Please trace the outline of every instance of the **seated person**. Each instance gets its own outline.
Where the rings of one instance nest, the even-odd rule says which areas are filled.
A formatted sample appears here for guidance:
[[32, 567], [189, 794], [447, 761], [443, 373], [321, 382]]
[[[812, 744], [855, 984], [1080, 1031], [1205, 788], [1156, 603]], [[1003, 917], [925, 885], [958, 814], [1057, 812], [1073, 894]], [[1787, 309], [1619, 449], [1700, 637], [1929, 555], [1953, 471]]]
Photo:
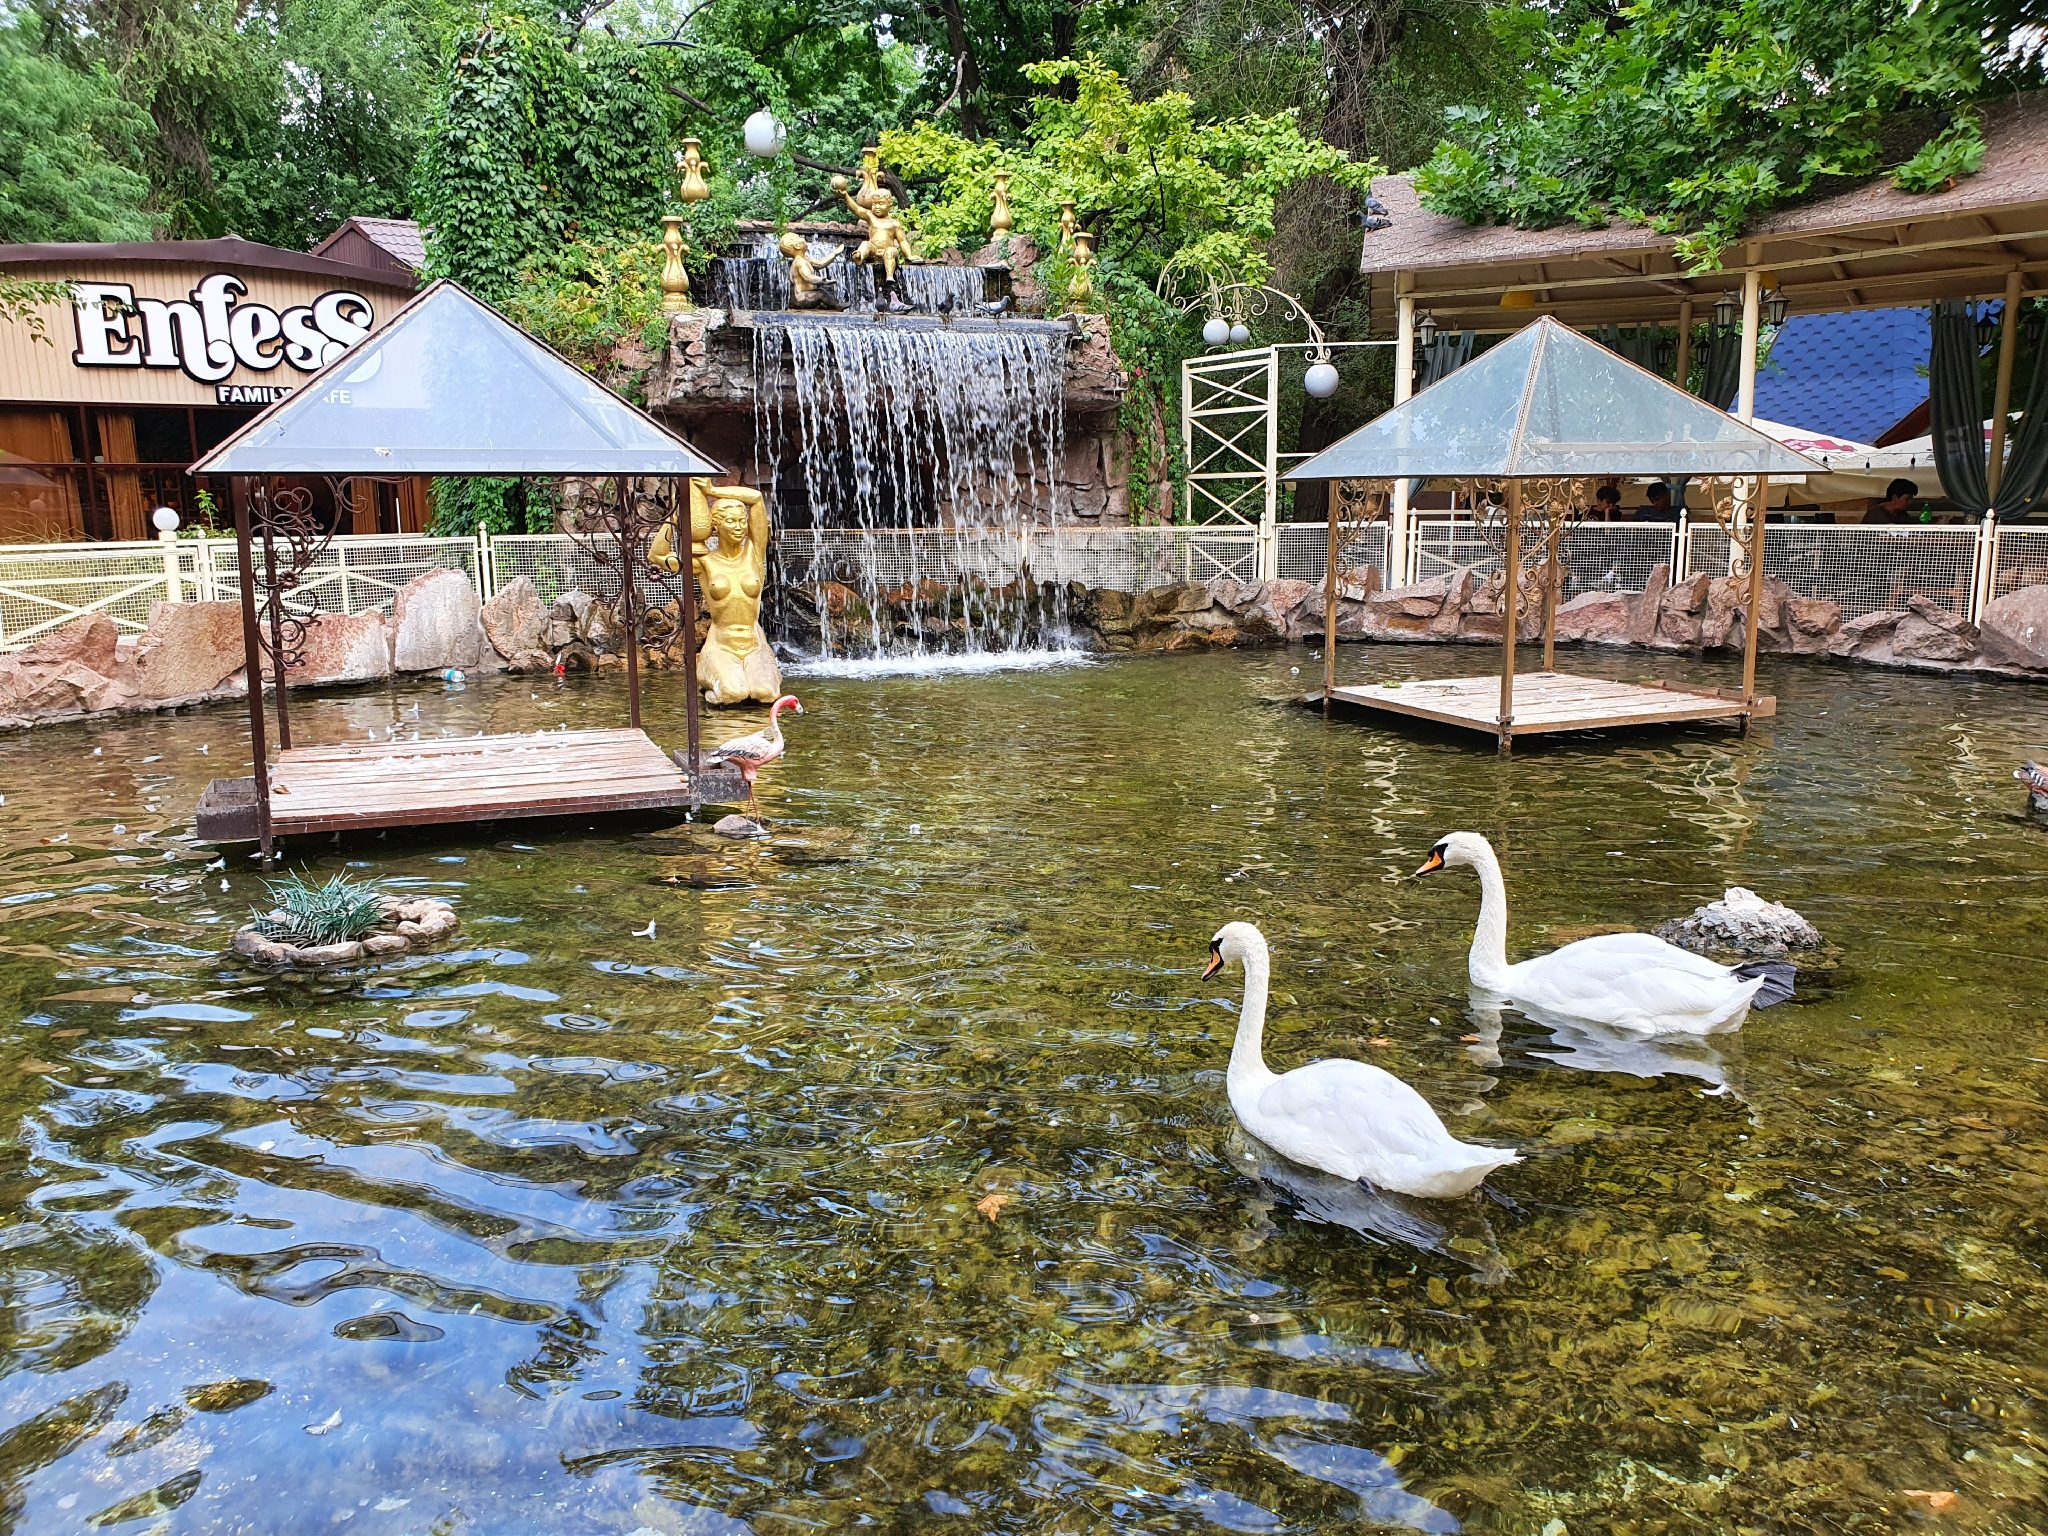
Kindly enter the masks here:
[[1916, 482], [1903, 478], [1896, 478], [1889, 482], [1885, 498], [1872, 503], [1863, 520], [1866, 524], [1904, 524], [1913, 520], [1910, 511], [1910, 504], [1920, 493]]
[[1618, 487], [1610, 482], [1598, 487], [1594, 494], [1593, 503], [1588, 512], [1589, 519], [1601, 521], [1614, 521], [1619, 510], [1620, 498]]
[[1646, 503], [1636, 509], [1632, 516], [1635, 522], [1676, 522], [1678, 517], [1669, 485], [1660, 481], [1649, 484], [1646, 493]]

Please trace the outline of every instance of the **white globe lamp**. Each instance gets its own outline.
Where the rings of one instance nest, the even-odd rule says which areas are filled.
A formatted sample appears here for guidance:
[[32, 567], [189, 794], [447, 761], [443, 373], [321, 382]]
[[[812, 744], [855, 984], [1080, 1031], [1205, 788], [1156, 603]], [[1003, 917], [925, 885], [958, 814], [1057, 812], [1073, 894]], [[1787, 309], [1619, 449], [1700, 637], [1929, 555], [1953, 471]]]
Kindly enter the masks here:
[[160, 506], [151, 511], [151, 525], [161, 534], [175, 533], [181, 525], [181, 517], [177, 510], [168, 506]]
[[1313, 398], [1324, 399], [1334, 396], [1340, 384], [1340, 377], [1335, 364], [1325, 361], [1317, 361], [1308, 368], [1304, 376], [1304, 390]]
[[1240, 321], [1231, 325], [1228, 330], [1228, 339], [1233, 345], [1242, 346], [1249, 342], [1251, 338], [1251, 333], [1247, 325]]
[[1230, 326], [1221, 316], [1211, 316], [1204, 323], [1201, 334], [1204, 342], [1211, 346], [1220, 346], [1228, 339]]
[[773, 159], [782, 152], [786, 142], [786, 129], [770, 110], [763, 108], [750, 115], [743, 124], [743, 141], [747, 154], [760, 159]]

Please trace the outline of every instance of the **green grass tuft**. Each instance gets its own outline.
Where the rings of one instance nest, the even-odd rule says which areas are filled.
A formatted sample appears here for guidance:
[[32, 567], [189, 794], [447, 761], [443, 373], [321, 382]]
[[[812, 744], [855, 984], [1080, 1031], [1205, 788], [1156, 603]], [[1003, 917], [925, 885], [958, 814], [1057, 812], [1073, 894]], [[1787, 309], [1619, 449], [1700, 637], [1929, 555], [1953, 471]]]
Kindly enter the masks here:
[[252, 913], [253, 925], [267, 939], [304, 948], [359, 940], [375, 930], [383, 917], [382, 899], [372, 884], [356, 882], [338, 874], [315, 886], [298, 874], [265, 883], [274, 911]]

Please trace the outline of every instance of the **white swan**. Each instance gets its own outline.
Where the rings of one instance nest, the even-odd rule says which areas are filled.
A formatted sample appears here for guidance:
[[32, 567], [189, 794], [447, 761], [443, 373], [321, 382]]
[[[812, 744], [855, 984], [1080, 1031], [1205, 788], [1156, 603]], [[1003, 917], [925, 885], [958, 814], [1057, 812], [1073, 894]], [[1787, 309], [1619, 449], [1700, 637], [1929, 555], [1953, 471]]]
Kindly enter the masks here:
[[1749, 977], [1649, 934], [1629, 933], [1594, 936], [1512, 965], [1506, 959], [1507, 898], [1500, 865], [1488, 839], [1474, 832], [1453, 832], [1437, 842], [1417, 875], [1427, 875], [1448, 867], [1467, 866], [1477, 869], [1483, 897], [1469, 956], [1469, 978], [1474, 989], [1544, 1012], [1646, 1034], [1709, 1034], [1739, 1030], [1759, 990], [1772, 978], [1767, 974]]
[[1460, 1196], [1476, 1188], [1491, 1171], [1521, 1160], [1512, 1150], [1464, 1143], [1452, 1136], [1428, 1102], [1414, 1088], [1382, 1069], [1352, 1059], [1324, 1059], [1277, 1076], [1266, 1067], [1261, 1050], [1270, 975], [1269, 950], [1261, 932], [1249, 923], [1233, 922], [1221, 927], [1210, 942], [1211, 960], [1202, 977], [1211, 978], [1229, 961], [1239, 961], [1245, 972], [1245, 993], [1228, 1073], [1229, 1102], [1246, 1131], [1290, 1160], [1398, 1193], [1433, 1198]]

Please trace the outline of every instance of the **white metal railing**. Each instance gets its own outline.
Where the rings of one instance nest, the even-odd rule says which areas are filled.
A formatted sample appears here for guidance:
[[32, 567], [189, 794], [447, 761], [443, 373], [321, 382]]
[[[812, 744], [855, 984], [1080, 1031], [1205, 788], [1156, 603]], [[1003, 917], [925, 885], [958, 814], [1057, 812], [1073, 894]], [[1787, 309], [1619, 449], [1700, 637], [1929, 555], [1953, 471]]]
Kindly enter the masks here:
[[[793, 530], [778, 536], [778, 557], [784, 578], [876, 579], [885, 585], [975, 578], [1000, 586], [1028, 570], [1035, 578], [1129, 591], [1225, 576], [1249, 582], [1271, 576], [1320, 582], [1325, 574], [1327, 524], [1283, 523], [1267, 532], [1242, 523], [1017, 531], [990, 529]], [[1992, 598], [2028, 585], [2048, 585], [2048, 527], [1770, 525], [1765, 569], [1802, 595], [1833, 599], [1849, 619], [1924, 598], [1973, 619]], [[213, 538], [102, 544], [0, 545], [0, 652], [23, 648], [78, 617], [101, 612], [126, 634], [140, 634], [156, 602], [232, 599], [237, 589], [234, 541]], [[337, 537], [307, 571], [289, 603], [301, 612], [357, 613], [389, 606], [396, 590], [426, 570], [453, 567], [471, 576], [485, 599], [519, 576], [531, 578], [544, 604], [573, 588], [606, 591], [616, 578], [567, 535], [480, 536], [474, 538], [391, 535]], [[1595, 590], [1639, 592], [1660, 563], [1673, 577], [1728, 571], [1728, 539], [1717, 525], [1584, 524], [1570, 535], [1562, 553], [1568, 596]], [[1421, 513], [1407, 522], [1405, 561], [1392, 561], [1386, 523], [1341, 525], [1343, 565], [1388, 571], [1396, 565], [1422, 580], [1464, 565], [1490, 575], [1500, 563], [1490, 543], [1465, 516]]]
[[[75, 619], [102, 613], [124, 633], [139, 634], [158, 601], [205, 601], [232, 598], [237, 590], [237, 550], [231, 537], [100, 543], [0, 545], [0, 651], [20, 650]], [[287, 605], [300, 612], [358, 613], [388, 606], [397, 589], [424, 571], [440, 567], [460, 568], [488, 592], [482, 549], [478, 539], [398, 535], [337, 536], [303, 574]]]

